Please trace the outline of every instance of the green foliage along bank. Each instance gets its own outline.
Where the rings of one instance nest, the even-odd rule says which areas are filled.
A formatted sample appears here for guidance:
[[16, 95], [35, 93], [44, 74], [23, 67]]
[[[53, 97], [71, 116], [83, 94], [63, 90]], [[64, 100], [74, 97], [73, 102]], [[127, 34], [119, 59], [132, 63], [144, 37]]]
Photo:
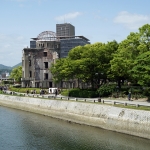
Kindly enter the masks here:
[[19, 82], [20, 83], [21, 82], [22, 74], [22, 66], [17, 66], [19, 67], [14, 68], [11, 73], [9, 78], [15, 79], [15, 82]]
[[81, 89], [75, 88], [77, 89], [63, 89], [61, 93], [62, 95], [70, 97], [76, 97], [87, 98], [91, 98], [98, 97], [98, 92], [94, 90]]
[[89, 84], [92, 88], [99, 87], [104, 84], [108, 81], [116, 81], [119, 88], [123, 85], [125, 81], [138, 84], [142, 86], [150, 86], [150, 66], [149, 68], [150, 60], [150, 50], [149, 52], [150, 46], [150, 25], [146, 24], [140, 28], [138, 32], [131, 32], [124, 40], [119, 43], [118, 44], [115, 40], [107, 43], [102, 43], [88, 44], [84, 46], [78, 46], [72, 49], [69, 53], [67, 58], [58, 59], [55, 64], [52, 65], [50, 69], [53, 75], [54, 82], [56, 82], [78, 79], [80, 80], [80, 82]]

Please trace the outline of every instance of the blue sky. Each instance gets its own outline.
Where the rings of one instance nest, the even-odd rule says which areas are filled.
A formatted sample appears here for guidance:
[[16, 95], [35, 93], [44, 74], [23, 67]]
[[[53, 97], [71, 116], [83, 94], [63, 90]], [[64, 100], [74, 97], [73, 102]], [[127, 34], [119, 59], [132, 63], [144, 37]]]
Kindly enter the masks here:
[[145, 24], [150, 23], [150, 0], [137, 1], [139, 0], [123, 0], [125, 1], [117, 0], [1, 0], [0, 5], [0, 63], [9, 66], [13, 66], [21, 62], [22, 53], [22, 49], [28, 46], [29, 47], [30, 42], [30, 38], [38, 36], [41, 32], [46, 31], [56, 31], [56, 24], [65, 22], [70, 23], [75, 26], [75, 35], [82, 35], [88, 38], [92, 44], [96, 42], [103, 42], [105, 43], [109, 41], [115, 40], [120, 43], [123, 40], [132, 32], [137, 32], [139, 27]]

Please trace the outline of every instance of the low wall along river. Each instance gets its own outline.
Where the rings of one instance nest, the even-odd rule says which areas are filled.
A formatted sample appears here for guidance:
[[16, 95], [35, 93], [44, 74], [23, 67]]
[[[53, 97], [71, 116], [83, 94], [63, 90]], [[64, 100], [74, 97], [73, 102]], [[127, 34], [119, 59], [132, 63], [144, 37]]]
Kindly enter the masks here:
[[120, 108], [112, 106], [97, 104], [99, 103], [90, 103], [78, 102], [59, 100], [50, 100], [37, 98], [25, 97], [14, 96], [6, 95], [0, 95], [0, 105], [22, 110], [36, 113], [61, 119], [66, 120], [77, 123], [82, 124], [98, 127], [110, 130], [128, 134], [137, 136], [150, 139], [150, 112], [148, 111], [136, 110], [132, 109]]

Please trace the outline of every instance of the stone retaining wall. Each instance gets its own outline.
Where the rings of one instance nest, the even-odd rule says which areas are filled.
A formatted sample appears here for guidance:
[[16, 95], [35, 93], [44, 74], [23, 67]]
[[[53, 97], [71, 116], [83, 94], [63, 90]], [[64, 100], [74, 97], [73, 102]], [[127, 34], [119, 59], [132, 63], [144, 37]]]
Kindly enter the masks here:
[[0, 95], [0, 105], [14, 108], [36, 113], [53, 117], [78, 123], [102, 128], [118, 132], [124, 133], [141, 137], [150, 139], [150, 112], [148, 111], [136, 110], [132, 109], [118, 108], [117, 107], [98, 104], [93, 103], [75, 102], [71, 101], [53, 100], [41, 99], [37, 98], [25, 97], [14, 96], [4, 95]]

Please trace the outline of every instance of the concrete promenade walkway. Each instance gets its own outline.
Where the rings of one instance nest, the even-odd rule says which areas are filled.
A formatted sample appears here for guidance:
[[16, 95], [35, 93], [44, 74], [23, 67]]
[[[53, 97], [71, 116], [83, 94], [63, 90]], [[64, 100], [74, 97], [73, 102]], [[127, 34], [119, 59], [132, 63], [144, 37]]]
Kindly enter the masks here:
[[[137, 100], [132, 100], [130, 101], [126, 99], [121, 99], [117, 98], [119, 99], [111, 99], [111, 101], [118, 102], [127, 103], [133, 105], [131, 104], [135, 105], [139, 104], [140, 105], [146, 106], [150, 106], [150, 102], [149, 102], [145, 100], [139, 100], [141, 99]], [[105, 99], [104, 97], [104, 100], [107, 100], [109, 98]], [[103, 98], [102, 97], [102, 99], [103, 99]]]
[[[128, 100], [126, 96], [126, 98], [101, 98], [101, 101], [104, 101], [105, 103], [114, 104], [112, 103], [120, 104], [118, 103], [123, 104], [127, 103], [129, 105], [135, 105], [146, 106], [150, 106], [150, 100], [149, 103], [146, 99], [142, 99], [134, 100], [136, 99], [131, 99], [131, 101]], [[100, 98], [84, 98], [70, 97], [64, 96], [60, 94], [58, 95], [57, 95], [56, 99], [68, 99], [68, 97], [70, 101], [71, 100], [86, 101], [84, 100], [91, 102], [98, 102], [98, 99]], [[55, 94], [45, 94], [41, 95], [39, 94], [35, 94], [35, 96], [36, 98], [37, 96], [42, 98], [43, 97], [48, 97], [46, 98], [51, 97], [55, 97]], [[20, 94], [25, 94], [27, 97], [27, 94], [26, 93], [22, 93], [14, 92]], [[29, 94], [29, 96], [33, 96], [34, 94]], [[11, 92], [12, 91], [7, 91], [7, 93]]]
[[[137, 104], [145, 106], [150, 106], [150, 102], [149, 102], [145, 99], [140, 99], [136, 100], [132, 99], [131, 100], [130, 102], [127, 98], [101, 98], [101, 100], [113, 102], [120, 103], [127, 103], [131, 105], [137, 105]], [[88, 101], [94, 101], [95, 99], [95, 101], [99, 99], [97, 98], [77, 98], [78, 100], [82, 100], [86, 99]], [[60, 97], [65, 98], [67, 99], [68, 98], [67, 96], [63, 96], [59, 94], [58, 96], [57, 94], [57, 98], [62, 98]], [[46, 94], [49, 96], [55, 96], [55, 94]], [[76, 97], [69, 97], [71, 99], [76, 99]]]

